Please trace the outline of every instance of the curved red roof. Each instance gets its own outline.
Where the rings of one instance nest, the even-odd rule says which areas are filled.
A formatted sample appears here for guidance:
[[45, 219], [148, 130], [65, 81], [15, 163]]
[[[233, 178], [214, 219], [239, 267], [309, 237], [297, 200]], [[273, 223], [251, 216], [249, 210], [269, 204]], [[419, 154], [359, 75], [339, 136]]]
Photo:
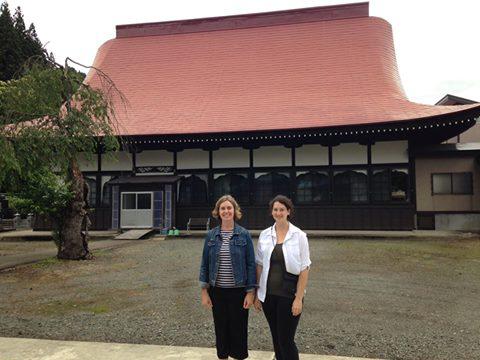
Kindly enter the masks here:
[[[475, 107], [480, 110], [480, 104], [456, 106], [438, 106], [424, 105], [408, 101], [402, 87], [397, 68], [391, 26], [383, 19], [367, 16], [347, 17], [328, 17], [317, 15], [319, 20], [315, 21], [314, 10], [320, 14], [319, 8], [301, 10], [311, 16], [300, 22], [301, 16], [290, 17], [288, 22], [274, 22], [241, 26], [243, 19], [215, 18], [216, 23], [222, 23], [222, 19], [230, 19], [227, 25], [204, 31], [206, 21], [196, 20], [199, 26], [187, 27], [191, 22], [169, 22], [165, 33], [165, 23], [117, 26], [118, 36], [101, 46], [94, 61], [94, 66], [101, 69], [111, 77], [128, 101], [127, 111], [116, 108], [122, 135], [144, 135], [183, 134], [295, 129], [381, 123], [425, 118], [452, 113], [459, 113]], [[99, 78], [91, 71], [86, 80], [95, 87], [99, 85]], [[277, 19], [294, 11], [268, 14]], [[257, 20], [262, 18], [262, 13], [252, 16]]]

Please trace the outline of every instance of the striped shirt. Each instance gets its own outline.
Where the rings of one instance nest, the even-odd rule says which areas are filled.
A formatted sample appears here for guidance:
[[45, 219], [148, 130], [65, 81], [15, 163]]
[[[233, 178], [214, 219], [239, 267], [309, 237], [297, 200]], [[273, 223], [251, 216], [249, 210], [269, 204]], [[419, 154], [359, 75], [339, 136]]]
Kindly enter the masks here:
[[235, 287], [235, 281], [234, 277], [232, 264], [230, 250], [230, 242], [233, 235], [233, 230], [225, 231], [221, 229], [222, 244], [220, 249], [219, 258], [219, 266], [216, 283], [216, 286], [221, 287], [228, 288]]

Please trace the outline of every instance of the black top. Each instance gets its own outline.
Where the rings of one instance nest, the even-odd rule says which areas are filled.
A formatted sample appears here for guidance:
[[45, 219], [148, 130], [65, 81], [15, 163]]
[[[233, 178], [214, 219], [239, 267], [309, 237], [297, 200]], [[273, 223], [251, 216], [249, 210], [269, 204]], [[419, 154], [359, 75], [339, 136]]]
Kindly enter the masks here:
[[291, 298], [294, 298], [294, 295], [286, 291], [284, 284], [285, 272], [285, 261], [283, 253], [282, 244], [276, 244], [271, 256], [270, 261], [270, 265], [267, 282], [267, 294]]

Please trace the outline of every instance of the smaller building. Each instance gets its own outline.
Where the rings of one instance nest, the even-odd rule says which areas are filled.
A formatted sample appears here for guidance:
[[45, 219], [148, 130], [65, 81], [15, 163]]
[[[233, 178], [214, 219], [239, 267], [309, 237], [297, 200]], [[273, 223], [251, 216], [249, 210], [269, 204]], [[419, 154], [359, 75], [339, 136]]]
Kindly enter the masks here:
[[[418, 147], [414, 149], [417, 196], [417, 228], [422, 229], [480, 231], [480, 127], [478, 123], [472, 127], [442, 144]], [[448, 94], [435, 105], [463, 105], [477, 102]]]

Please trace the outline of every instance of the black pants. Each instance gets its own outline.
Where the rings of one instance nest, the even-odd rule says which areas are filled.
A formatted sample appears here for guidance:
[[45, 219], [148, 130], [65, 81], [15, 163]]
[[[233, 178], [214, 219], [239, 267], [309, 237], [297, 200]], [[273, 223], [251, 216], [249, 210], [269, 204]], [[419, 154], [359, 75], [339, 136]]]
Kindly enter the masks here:
[[212, 310], [213, 314], [215, 330], [217, 355], [219, 359], [225, 359], [229, 356], [236, 359], [246, 359], [248, 356], [248, 346], [247, 342], [248, 326], [248, 309], [244, 309], [243, 305], [246, 293], [244, 288], [225, 288], [213, 287], [209, 289], [209, 293], [213, 306]]
[[267, 294], [265, 301], [262, 306], [265, 315], [271, 331], [276, 360], [299, 360], [298, 350], [294, 340], [296, 330], [300, 319], [300, 315], [296, 316], [292, 316], [292, 309], [293, 299]]

